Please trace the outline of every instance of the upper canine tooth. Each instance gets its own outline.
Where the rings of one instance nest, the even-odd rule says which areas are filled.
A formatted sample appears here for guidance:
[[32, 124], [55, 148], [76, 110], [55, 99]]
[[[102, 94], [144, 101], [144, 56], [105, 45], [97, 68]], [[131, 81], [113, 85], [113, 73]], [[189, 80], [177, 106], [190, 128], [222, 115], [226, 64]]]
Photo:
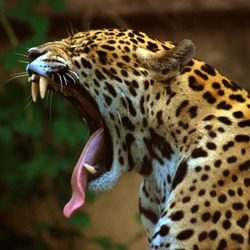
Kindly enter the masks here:
[[32, 74], [30, 78], [32, 80], [30, 81], [34, 81], [36, 76], [35, 74]]
[[31, 84], [31, 91], [33, 103], [34, 102], [38, 101], [37, 100], [37, 99], [39, 92], [39, 87], [37, 83], [33, 82]]
[[47, 87], [49, 83], [49, 80], [46, 78], [42, 76], [41, 76], [39, 80], [40, 95], [43, 100], [45, 96], [46, 95]]
[[95, 168], [92, 166], [86, 163], [85, 162], [84, 166], [89, 173], [91, 174], [95, 174], [97, 172]]

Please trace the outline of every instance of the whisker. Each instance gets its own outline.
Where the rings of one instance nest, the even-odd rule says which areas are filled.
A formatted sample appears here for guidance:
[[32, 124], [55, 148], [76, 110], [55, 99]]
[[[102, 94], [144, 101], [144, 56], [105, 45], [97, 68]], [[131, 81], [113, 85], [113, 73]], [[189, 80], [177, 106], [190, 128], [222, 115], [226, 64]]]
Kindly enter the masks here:
[[70, 35], [71, 37], [71, 33], [70, 30], [66, 27], [66, 31], [69, 37]]
[[79, 80], [79, 75], [75, 72], [72, 70], [68, 70], [69, 72], [75, 75], [78, 80]]
[[65, 86], [69, 85], [68, 84], [68, 81], [66, 77], [64, 76], [62, 76], [62, 78], [64, 82]]
[[49, 93], [48, 95], [49, 91], [47, 91], [45, 101], [45, 109], [47, 109], [49, 98]]
[[53, 96], [53, 92], [51, 91], [49, 91], [49, 102], [50, 100], [49, 107], [49, 115], [50, 113], [49, 119], [49, 123], [51, 123], [52, 117], [52, 106]]
[[28, 61], [18, 60], [18, 62], [26, 64], [30, 64], [29, 63]]
[[72, 23], [70, 21], [69, 25], [70, 26], [66, 28], [66, 30], [69, 36], [72, 36], [77, 32], [74, 28]]
[[59, 73], [55, 73], [58, 75], [60, 84], [61, 86], [61, 92], [63, 92], [63, 86], [64, 88], [62, 78], [60, 74]]
[[20, 72], [18, 73], [14, 73], [11, 75], [18, 76], [28, 76], [28, 73], [26, 72]]
[[20, 53], [15, 52], [17, 53], [14, 54], [28, 58], [28, 55]]
[[26, 103], [31, 101], [29, 100], [32, 100], [32, 95], [30, 94], [26, 99], [25, 101]]
[[68, 73], [65, 74], [70, 78], [71, 78], [74, 83], [75, 84], [76, 84], [76, 80]]
[[26, 101], [27, 103], [25, 107], [24, 108], [25, 111], [32, 103], [33, 102], [31, 94], [30, 94]]
[[24, 77], [28, 77], [28, 73], [16, 73], [12, 75], [15, 75], [3, 83], [3, 85], [4, 85], [15, 79], [21, 78]]
[[[30, 95], [26, 98], [25, 103], [29, 103], [30, 101], [30, 99], [31, 95]], [[26, 109], [26, 105], [25, 108], [23, 109]]]
[[45, 109], [47, 109], [48, 107], [49, 104], [49, 124], [51, 122], [52, 118], [52, 97], [53, 93], [52, 91], [48, 91], [46, 97]]
[[86, 119], [83, 115], [82, 118], [84, 124], [88, 124]]

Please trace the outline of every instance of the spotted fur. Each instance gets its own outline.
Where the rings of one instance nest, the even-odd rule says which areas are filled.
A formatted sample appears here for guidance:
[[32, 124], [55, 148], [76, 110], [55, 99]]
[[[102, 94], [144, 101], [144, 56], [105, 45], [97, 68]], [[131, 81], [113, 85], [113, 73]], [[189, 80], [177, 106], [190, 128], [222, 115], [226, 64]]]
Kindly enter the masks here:
[[[184, 40], [175, 45], [171, 42], [160, 41], [143, 33], [129, 30], [105, 29], [78, 33], [60, 41], [52, 42], [37, 47], [29, 54], [31, 61], [30, 65], [36, 64], [36, 68], [42, 69], [45, 77], [52, 79], [54, 83], [49, 87], [56, 92], [63, 88], [62, 94], [71, 101], [87, 119], [90, 129], [94, 130], [102, 124], [105, 130], [106, 142], [106, 150], [103, 173], [96, 175], [89, 183], [89, 188], [102, 191], [112, 187], [124, 172], [133, 170], [145, 177], [140, 189], [139, 209], [148, 241], [149, 249], [250, 249], [250, 101], [248, 92], [238, 86], [212, 67], [202, 61], [193, 59], [194, 45], [190, 40]], [[83, 107], [76, 95], [80, 95], [89, 100], [98, 114], [94, 116]], [[29, 65], [28, 72], [40, 73]]]

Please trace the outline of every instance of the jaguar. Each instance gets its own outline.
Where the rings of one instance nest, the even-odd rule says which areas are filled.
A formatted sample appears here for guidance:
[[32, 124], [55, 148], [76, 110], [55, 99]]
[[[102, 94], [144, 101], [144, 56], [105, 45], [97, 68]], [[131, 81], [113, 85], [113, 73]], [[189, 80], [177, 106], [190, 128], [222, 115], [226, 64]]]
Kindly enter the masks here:
[[64, 208], [64, 216], [69, 217], [84, 204], [86, 191], [91, 190], [98, 192], [107, 190], [113, 187], [121, 175], [128, 171], [135, 171], [144, 177], [140, 189], [139, 210], [147, 239], [149, 249], [250, 249], [250, 97], [248, 92], [234, 83], [221, 73], [204, 62], [194, 58], [195, 46], [191, 40], [185, 39], [177, 43], [156, 39], [143, 33], [129, 29], [102, 29], [76, 33], [65, 39], [50, 42], [29, 49], [28, 53], [29, 63], [27, 67], [28, 81], [31, 86], [33, 102], [45, 97], [48, 90], [57, 92], [69, 101], [83, 116], [91, 134], [73, 171], [71, 180], [72, 196]]

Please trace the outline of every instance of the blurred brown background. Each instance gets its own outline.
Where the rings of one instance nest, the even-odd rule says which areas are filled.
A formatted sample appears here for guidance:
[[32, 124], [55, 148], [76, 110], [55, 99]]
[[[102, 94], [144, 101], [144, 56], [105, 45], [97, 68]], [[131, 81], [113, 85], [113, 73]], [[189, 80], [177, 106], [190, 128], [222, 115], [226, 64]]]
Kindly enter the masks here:
[[[63, 38], [68, 35], [67, 30], [74, 29], [80, 31], [90, 29], [114, 27], [130, 28], [143, 31], [157, 38], [177, 42], [182, 39], [187, 38], [192, 39], [196, 46], [196, 57], [205, 61], [216, 68], [236, 83], [250, 90], [249, 74], [250, 70], [250, 0], [244, 0], [128, 0], [67, 0], [69, 11], [65, 14], [57, 14], [45, 7], [40, 8], [39, 13], [50, 16], [52, 25], [49, 32], [51, 39]], [[132, 172], [123, 177], [113, 190], [103, 194], [98, 194], [95, 203], [86, 204], [83, 209], [89, 212], [92, 217], [92, 224], [83, 232], [87, 236], [109, 236], [116, 242], [122, 242], [129, 245], [129, 250], [147, 249], [142, 227], [136, 218], [138, 211], [138, 192], [141, 178]], [[47, 199], [50, 199], [51, 208], [47, 206], [48, 202], [44, 204], [35, 200], [33, 208], [23, 208], [13, 221], [20, 220], [28, 220], [30, 213], [36, 213], [37, 218], [44, 219], [51, 219], [51, 210], [57, 213], [61, 213], [62, 208], [59, 208], [53, 203], [53, 195]], [[76, 240], [71, 246], [71, 250], [98, 250], [103, 249], [88, 243], [83, 240]], [[13, 25], [19, 38], [27, 36], [29, 32], [23, 24], [13, 21]], [[50, 239], [53, 249], [68, 249], [66, 243]], [[1, 50], [9, 47], [7, 39], [1, 35]], [[62, 215], [58, 214], [58, 221], [63, 224], [64, 219]], [[11, 6], [16, 1], [8, 1], [7, 5]]]

